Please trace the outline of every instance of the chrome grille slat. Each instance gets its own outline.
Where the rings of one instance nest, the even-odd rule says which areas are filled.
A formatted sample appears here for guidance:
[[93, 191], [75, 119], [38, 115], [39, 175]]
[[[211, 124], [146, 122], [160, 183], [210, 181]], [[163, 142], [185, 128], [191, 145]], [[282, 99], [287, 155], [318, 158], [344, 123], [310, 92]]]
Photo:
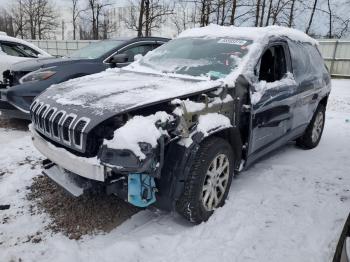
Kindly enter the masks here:
[[40, 119], [39, 120], [39, 115], [44, 105], [44, 103], [42, 102], [40, 102], [39, 105], [36, 110], [35, 117], [35, 122], [37, 123], [37, 127], [41, 130], [39, 123]]
[[67, 112], [63, 110], [59, 110], [55, 107], [52, 107], [48, 104], [42, 102], [37, 99], [32, 104], [30, 108], [30, 112], [32, 121], [34, 126], [40, 133], [61, 144], [82, 152], [85, 150], [84, 143], [85, 135], [84, 137], [84, 132], [88, 125], [90, 121], [90, 119], [86, 117], [79, 117], [75, 114]]
[[72, 126], [77, 116], [78, 115], [72, 114], [68, 114], [62, 123], [62, 138], [64, 142], [70, 145], [72, 141], [71, 140], [72, 134], [71, 136], [72, 130]]
[[83, 118], [78, 119], [76, 123], [73, 128], [73, 143], [76, 148], [81, 149], [83, 148], [83, 133], [90, 121], [90, 119], [85, 117], [81, 117]]

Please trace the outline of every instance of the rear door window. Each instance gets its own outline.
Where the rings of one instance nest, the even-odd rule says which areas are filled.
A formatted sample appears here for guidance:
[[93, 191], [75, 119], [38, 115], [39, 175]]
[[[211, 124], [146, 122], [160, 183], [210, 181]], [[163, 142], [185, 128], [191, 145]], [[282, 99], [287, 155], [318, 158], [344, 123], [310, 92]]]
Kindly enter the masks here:
[[316, 47], [310, 44], [306, 43], [302, 43], [291, 41], [289, 43], [293, 67], [293, 71], [297, 82], [299, 83], [321, 77], [325, 73], [327, 73], [327, 70], [325, 66], [324, 61], [322, 57]]

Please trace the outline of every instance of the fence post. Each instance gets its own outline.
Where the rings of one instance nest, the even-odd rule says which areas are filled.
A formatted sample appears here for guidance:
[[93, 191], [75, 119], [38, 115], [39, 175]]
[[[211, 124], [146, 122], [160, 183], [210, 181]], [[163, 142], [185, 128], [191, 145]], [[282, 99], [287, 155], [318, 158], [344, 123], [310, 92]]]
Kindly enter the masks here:
[[333, 75], [333, 72], [334, 64], [336, 57], [336, 53], [338, 45], [338, 42], [340, 41], [336, 40], [335, 43], [334, 47], [333, 54], [331, 62], [330, 70], [330, 74]]

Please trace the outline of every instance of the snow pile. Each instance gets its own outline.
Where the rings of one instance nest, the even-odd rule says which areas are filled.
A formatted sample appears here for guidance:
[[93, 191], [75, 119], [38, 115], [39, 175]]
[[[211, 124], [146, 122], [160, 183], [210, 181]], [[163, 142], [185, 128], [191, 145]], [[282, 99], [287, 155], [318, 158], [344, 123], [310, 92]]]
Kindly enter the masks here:
[[141, 151], [139, 144], [141, 142], [150, 144], [153, 148], [157, 147], [157, 142], [159, 138], [163, 135], [168, 135], [166, 131], [159, 127], [159, 128], [156, 127], [156, 123], [159, 122], [163, 123], [167, 121], [171, 120], [172, 117], [165, 112], [157, 112], [156, 114], [147, 116], [135, 116], [130, 120], [123, 126], [114, 132], [114, 136], [112, 140], [104, 140], [104, 145], [110, 148], [117, 149], [127, 149], [131, 151], [142, 160], [147, 156]]
[[199, 116], [197, 128], [197, 131], [203, 133], [205, 137], [209, 136], [210, 133], [215, 130], [215, 131], [231, 127], [231, 123], [229, 118], [221, 114], [217, 113], [210, 113], [208, 114]]
[[271, 82], [261, 81], [260, 81], [254, 85], [255, 90], [254, 91], [251, 96], [251, 103], [254, 105], [258, 103], [267, 90], [271, 89], [275, 89], [282, 86], [297, 86], [297, 84], [292, 73], [288, 72], [284, 78], [278, 81]]
[[210, 135], [213, 132], [222, 130], [227, 128], [232, 127], [231, 123], [229, 118], [221, 114], [217, 113], [209, 113], [204, 115], [200, 115], [198, 119], [198, 123], [195, 129], [190, 135], [191, 136], [187, 138], [183, 138], [178, 141], [178, 144], [183, 145], [181, 146], [189, 147], [193, 142], [192, 136], [200, 132], [206, 137]]

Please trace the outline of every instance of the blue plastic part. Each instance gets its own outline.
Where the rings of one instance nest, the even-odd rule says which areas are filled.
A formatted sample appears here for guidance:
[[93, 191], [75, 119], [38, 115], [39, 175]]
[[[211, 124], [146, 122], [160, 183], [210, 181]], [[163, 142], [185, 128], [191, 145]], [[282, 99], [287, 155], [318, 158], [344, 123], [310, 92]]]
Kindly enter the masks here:
[[156, 187], [155, 184], [154, 178], [148, 175], [144, 174], [129, 174], [128, 177], [128, 202], [135, 206], [142, 207], [146, 207], [152, 204], [156, 201], [155, 192]]

